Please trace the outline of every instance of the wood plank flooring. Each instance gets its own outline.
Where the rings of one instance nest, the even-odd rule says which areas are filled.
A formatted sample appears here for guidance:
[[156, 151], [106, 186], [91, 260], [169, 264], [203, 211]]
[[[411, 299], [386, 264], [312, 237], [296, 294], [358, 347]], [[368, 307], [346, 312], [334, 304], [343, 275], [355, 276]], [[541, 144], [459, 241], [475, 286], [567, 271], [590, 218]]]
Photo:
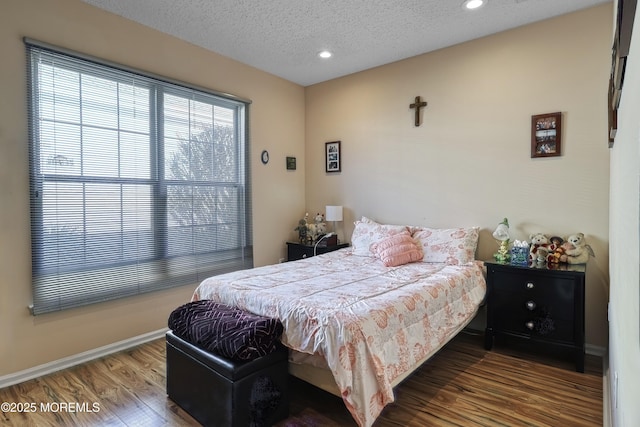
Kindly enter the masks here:
[[[575, 372], [571, 362], [517, 351], [498, 343], [490, 353], [482, 348], [483, 336], [461, 333], [432, 359], [396, 388], [396, 402], [386, 407], [374, 427], [399, 426], [602, 426], [602, 360], [588, 355], [584, 374]], [[0, 390], [0, 402], [4, 402], [0, 416], [0, 424], [10, 426], [193, 426], [200, 425], [167, 397], [165, 391], [165, 344], [162, 338], [141, 346], [43, 377]], [[356, 426], [340, 399], [291, 377], [290, 419], [278, 423], [278, 427]]]

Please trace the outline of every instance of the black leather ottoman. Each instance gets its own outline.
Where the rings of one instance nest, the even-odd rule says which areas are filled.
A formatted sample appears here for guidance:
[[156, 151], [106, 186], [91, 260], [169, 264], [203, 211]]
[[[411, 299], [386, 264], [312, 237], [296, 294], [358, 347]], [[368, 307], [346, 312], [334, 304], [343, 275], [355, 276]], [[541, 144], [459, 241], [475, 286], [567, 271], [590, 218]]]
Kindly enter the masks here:
[[270, 426], [289, 415], [288, 386], [288, 352], [285, 346], [279, 346], [275, 352], [248, 362], [233, 361], [207, 352], [178, 337], [170, 331], [166, 335], [166, 376], [168, 397], [176, 403], [202, 424], [206, 426], [238, 426], [247, 427]]

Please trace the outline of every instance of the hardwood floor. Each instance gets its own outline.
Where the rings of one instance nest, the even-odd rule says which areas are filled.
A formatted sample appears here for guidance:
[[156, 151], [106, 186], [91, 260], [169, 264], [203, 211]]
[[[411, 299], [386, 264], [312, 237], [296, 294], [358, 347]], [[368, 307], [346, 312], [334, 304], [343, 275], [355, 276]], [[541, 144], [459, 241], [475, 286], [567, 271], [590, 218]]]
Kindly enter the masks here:
[[[374, 426], [602, 426], [602, 360], [588, 355], [584, 374], [574, 372], [572, 362], [531, 355], [497, 343], [492, 352], [485, 351], [482, 346], [483, 337], [461, 333], [432, 359], [396, 388], [396, 402], [386, 407]], [[190, 426], [199, 424], [167, 397], [165, 391], [165, 343], [162, 339], [85, 364], [0, 390], [0, 402], [4, 402], [0, 416], [0, 424], [10, 426]], [[340, 399], [292, 377], [291, 382], [290, 417], [277, 426], [356, 426]]]

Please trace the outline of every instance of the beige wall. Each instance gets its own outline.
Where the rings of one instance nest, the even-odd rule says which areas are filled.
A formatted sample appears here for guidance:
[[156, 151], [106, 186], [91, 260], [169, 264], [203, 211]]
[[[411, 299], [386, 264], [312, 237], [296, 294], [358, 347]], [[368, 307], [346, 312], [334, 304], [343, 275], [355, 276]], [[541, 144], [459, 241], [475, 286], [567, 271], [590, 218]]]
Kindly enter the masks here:
[[[250, 98], [255, 259], [257, 266], [272, 263], [284, 256], [284, 241], [294, 236], [293, 228], [302, 213], [322, 211], [326, 204], [344, 204], [346, 217], [339, 231], [349, 236], [353, 219], [365, 214], [381, 221], [439, 226], [476, 225], [483, 227], [479, 256], [488, 258], [496, 247], [489, 233], [503, 216], [509, 217], [516, 238], [524, 238], [529, 232], [540, 231], [556, 234], [584, 231], [598, 256], [589, 264], [587, 300], [587, 342], [598, 346], [606, 346], [606, 304], [608, 288], [608, 160], [605, 107], [611, 30], [611, 7], [606, 5], [414, 58], [305, 89], [301, 87], [74, 0], [4, 0], [0, 17], [0, 51], [4, 57], [0, 70], [0, 298], [0, 343], [0, 372], [2, 376], [165, 327], [169, 311], [190, 298], [194, 285], [38, 317], [30, 316], [26, 308], [31, 302], [28, 190], [28, 152], [24, 36], [194, 84]], [[554, 111], [564, 112], [564, 156], [550, 159], [529, 159], [530, 115]], [[335, 175], [324, 174], [324, 141], [343, 140], [343, 173]], [[408, 105], [417, 94], [429, 101], [421, 127], [415, 129]], [[284, 160], [288, 155], [297, 157], [298, 171], [285, 171]], [[272, 161], [265, 167], [258, 160], [262, 149], [269, 149]]]
[[[636, 12], [632, 42], [625, 75], [625, 79], [618, 116], [618, 130], [611, 153], [610, 243], [611, 251], [610, 265], [611, 275], [611, 305], [609, 358], [610, 366], [608, 373], [611, 409], [615, 426], [640, 426], [640, 407], [637, 400], [640, 395], [640, 314], [640, 273], [639, 269], [640, 249], [640, 213], [639, 209], [640, 199], [640, 57], [640, 7]], [[619, 381], [616, 386], [616, 375]]]
[[[304, 89], [297, 85], [225, 58], [75, 0], [3, 0], [0, 15], [0, 50], [2, 57], [0, 70], [0, 224], [0, 343], [0, 377], [55, 360], [163, 328], [172, 309], [189, 300], [195, 285], [33, 318], [26, 308], [31, 302], [28, 179], [28, 154], [25, 52], [22, 37], [27, 37], [197, 85], [251, 99], [250, 120], [252, 174], [256, 265], [274, 263], [285, 254], [284, 242], [304, 209]], [[298, 158], [298, 170], [294, 172], [285, 170], [285, 158], [288, 154]], [[270, 151], [271, 161], [266, 167], [259, 162], [259, 155], [264, 148]]]
[[[597, 256], [588, 265], [586, 314], [586, 343], [604, 348], [607, 344], [606, 306], [608, 295], [609, 152], [607, 146], [606, 96], [610, 63], [612, 4], [608, 4], [538, 23], [306, 88], [306, 207], [311, 212], [322, 210], [325, 204], [342, 204], [346, 210], [342, 235], [350, 236], [353, 220], [364, 215], [383, 222], [447, 227], [476, 225], [483, 228], [478, 257], [489, 258], [497, 246], [490, 233], [503, 217], [509, 217], [513, 238], [523, 239], [535, 231], [564, 236], [583, 231]], [[563, 156], [551, 158], [530, 158], [530, 115], [562, 111], [563, 115]], [[341, 140], [343, 161], [341, 174], [324, 173], [324, 142]], [[407, 107], [418, 94], [428, 102], [420, 127], [414, 127], [414, 112]]]

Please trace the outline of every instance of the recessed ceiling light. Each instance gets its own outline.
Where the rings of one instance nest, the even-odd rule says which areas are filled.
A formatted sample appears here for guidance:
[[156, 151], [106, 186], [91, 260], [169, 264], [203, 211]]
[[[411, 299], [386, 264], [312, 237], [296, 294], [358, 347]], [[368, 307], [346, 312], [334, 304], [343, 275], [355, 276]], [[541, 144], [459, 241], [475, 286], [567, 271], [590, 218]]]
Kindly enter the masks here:
[[464, 2], [464, 7], [468, 9], [476, 9], [482, 6], [485, 2], [484, 0], [468, 0]]
[[333, 55], [332, 54], [330, 51], [325, 50], [318, 53], [318, 55], [319, 57], [324, 59], [329, 58]]

